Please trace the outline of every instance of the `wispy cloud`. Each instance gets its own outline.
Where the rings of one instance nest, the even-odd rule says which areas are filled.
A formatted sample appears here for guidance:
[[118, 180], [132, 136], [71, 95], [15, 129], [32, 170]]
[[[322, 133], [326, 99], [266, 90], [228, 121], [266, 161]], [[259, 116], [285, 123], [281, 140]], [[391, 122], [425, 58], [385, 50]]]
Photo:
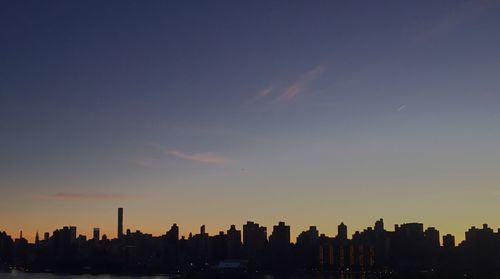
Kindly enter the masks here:
[[307, 71], [291, 82], [281, 86], [273, 85], [264, 88], [259, 91], [255, 96], [250, 103], [255, 103], [259, 102], [263, 100], [271, 100], [280, 102], [292, 100], [304, 92], [311, 83], [322, 75], [327, 68], [321, 64]]
[[266, 87], [257, 92], [257, 94], [247, 103], [252, 104], [253, 104], [261, 102], [263, 100], [264, 100], [273, 94], [275, 90], [275, 87], [273, 86], [270, 86]]
[[[160, 144], [152, 142], [147, 142], [146, 145], [160, 150], [162, 154], [166, 155], [180, 159], [185, 160], [201, 163], [212, 164], [221, 164], [225, 163], [230, 162], [230, 159], [217, 153], [213, 152], [207, 152], [191, 153], [174, 149], [170, 149]], [[134, 160], [135, 163], [143, 166], [150, 167], [163, 168], [167, 165], [165, 160], [152, 159], [142, 158], [143, 159]]]
[[397, 109], [398, 113], [399, 112], [405, 109], [407, 106], [406, 104], [402, 104], [404, 105], [400, 105]]
[[40, 195], [33, 196], [37, 199], [63, 200], [123, 200], [136, 199], [141, 197], [138, 195], [114, 194], [106, 193], [90, 193], [84, 192], [86, 193], [78, 192], [59, 192], [59, 193]]
[[260, 91], [259, 92], [257, 96], [259, 98], [264, 98], [268, 96], [274, 91], [274, 87], [273, 86], [265, 88]]
[[489, 6], [495, 1], [489, 0], [472, 0], [470, 1], [463, 1], [453, 9], [447, 13], [443, 15], [438, 19], [429, 27], [425, 30], [419, 33], [416, 38], [418, 40], [426, 40], [439, 35], [447, 32], [469, 20], [470, 20], [480, 15], [484, 10]]
[[222, 156], [212, 152], [198, 153], [187, 153], [176, 150], [169, 150], [166, 154], [182, 159], [202, 163], [219, 164], [228, 162], [228, 158]]
[[321, 76], [326, 69], [324, 65], [319, 65], [308, 71], [303, 74], [296, 80], [286, 87], [286, 88], [277, 98], [277, 100], [288, 100], [292, 99], [296, 97], [304, 91], [310, 83]]

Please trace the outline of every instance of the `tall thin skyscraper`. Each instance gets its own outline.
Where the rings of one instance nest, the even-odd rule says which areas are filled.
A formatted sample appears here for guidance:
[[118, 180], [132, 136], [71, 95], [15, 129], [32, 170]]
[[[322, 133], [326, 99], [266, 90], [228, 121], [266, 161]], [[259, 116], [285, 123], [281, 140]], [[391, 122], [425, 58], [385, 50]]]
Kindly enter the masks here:
[[100, 229], [97, 227], [96, 226], [93, 230], [93, 240], [96, 242], [100, 240]]
[[121, 239], [123, 236], [123, 208], [118, 208], [118, 239]]

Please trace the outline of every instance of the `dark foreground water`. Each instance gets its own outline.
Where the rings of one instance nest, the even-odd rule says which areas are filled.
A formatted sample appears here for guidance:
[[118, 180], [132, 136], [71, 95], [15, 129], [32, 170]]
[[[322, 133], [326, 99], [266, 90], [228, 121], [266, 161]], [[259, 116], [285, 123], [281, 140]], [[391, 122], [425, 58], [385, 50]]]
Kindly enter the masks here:
[[130, 279], [134, 278], [153, 279], [170, 279], [174, 277], [166, 276], [122, 276], [100, 275], [64, 275], [50, 274], [24, 273], [14, 272], [12, 273], [0, 273], [0, 278], [11, 279]]
[[[147, 279], [172, 279], [176, 278], [185, 279], [189, 279], [192, 277], [180, 277], [177, 275], [167, 276], [169, 275], [147, 276], [125, 276], [103, 275], [64, 275], [58, 274], [36, 273], [29, 273], [13, 272], [11, 273], [0, 273], [0, 279], [72, 279], [134, 279], [138, 278]], [[323, 274], [317, 273], [315, 274], [298, 274], [282, 276], [278, 276], [262, 274], [257, 274], [246, 276], [244, 278], [255, 279], [370, 279], [374, 277], [370, 276], [365, 276], [357, 274], [352, 275], [342, 274], [344, 275], [334, 274]], [[192, 278], [204, 278], [203, 274]], [[380, 278], [382, 277], [376, 276], [374, 278]]]

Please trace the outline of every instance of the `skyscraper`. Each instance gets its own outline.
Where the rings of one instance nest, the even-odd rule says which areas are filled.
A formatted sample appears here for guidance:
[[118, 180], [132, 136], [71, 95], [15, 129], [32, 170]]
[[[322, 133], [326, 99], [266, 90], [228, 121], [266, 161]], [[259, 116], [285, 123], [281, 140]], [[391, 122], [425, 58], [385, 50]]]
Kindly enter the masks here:
[[118, 208], [118, 233], [117, 235], [118, 239], [122, 239], [123, 235], [123, 208]]
[[379, 220], [375, 222], [375, 226], [374, 228], [377, 235], [379, 235], [384, 232], [384, 225], [382, 217], [380, 220], [379, 218]]
[[273, 226], [273, 230], [269, 238], [269, 244], [271, 256], [272, 264], [276, 266], [284, 267], [289, 263], [290, 255], [290, 227], [283, 222], [279, 222], [278, 225]]
[[98, 241], [100, 240], [100, 229], [97, 227], [93, 229], [93, 240], [97, 242]]
[[282, 247], [288, 247], [290, 244], [290, 226], [286, 225], [285, 226], [285, 222], [279, 222], [279, 224], [274, 226], [273, 227], [273, 231], [269, 239], [270, 244], [275, 245]]
[[338, 225], [338, 232], [337, 237], [338, 239], [343, 241], [347, 240], [347, 227], [342, 221], [340, 225]]
[[443, 247], [448, 248], [446, 249], [451, 249], [455, 247], [455, 238], [454, 236], [450, 234], [447, 234], [443, 236]]
[[263, 251], [267, 243], [267, 228], [259, 225], [260, 224], [249, 221], [243, 226], [243, 244], [247, 254], [249, 258], [253, 259], [262, 251]]
[[228, 257], [232, 259], [238, 258], [240, 256], [241, 242], [241, 231], [237, 230], [235, 225], [231, 225], [230, 229], [227, 232], [227, 239]]
[[438, 248], [440, 245], [440, 240], [439, 231], [437, 230], [433, 227], [429, 227], [424, 233], [424, 238], [428, 247]]
[[178, 241], [179, 237], [179, 227], [174, 223], [171, 227], [171, 228], [166, 234], [166, 236], [169, 242], [174, 242]]

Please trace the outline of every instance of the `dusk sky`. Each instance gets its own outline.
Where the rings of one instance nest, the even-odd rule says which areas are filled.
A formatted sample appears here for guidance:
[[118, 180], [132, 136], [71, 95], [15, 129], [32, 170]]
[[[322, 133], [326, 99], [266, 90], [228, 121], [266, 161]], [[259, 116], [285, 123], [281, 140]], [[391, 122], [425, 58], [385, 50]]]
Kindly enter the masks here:
[[280, 220], [292, 225], [292, 237], [315, 224], [322, 234], [336, 235], [337, 225], [343, 220], [351, 234], [383, 218], [389, 231], [395, 223], [414, 222], [437, 227], [443, 234], [452, 233], [461, 241], [467, 228], [488, 223], [496, 230], [500, 225], [500, 1], [445, 0], [441, 1], [323, 1], [6, 1], [0, 1], [0, 229], [17, 236], [20, 229], [31, 240], [37, 230], [41, 233], [67, 225], [78, 225], [78, 232], [90, 236], [95, 225], [110, 237], [116, 237], [116, 208], [125, 207], [125, 228], [161, 235], [175, 222], [184, 236], [204, 223], [211, 234], [251, 220], [269, 228]]

